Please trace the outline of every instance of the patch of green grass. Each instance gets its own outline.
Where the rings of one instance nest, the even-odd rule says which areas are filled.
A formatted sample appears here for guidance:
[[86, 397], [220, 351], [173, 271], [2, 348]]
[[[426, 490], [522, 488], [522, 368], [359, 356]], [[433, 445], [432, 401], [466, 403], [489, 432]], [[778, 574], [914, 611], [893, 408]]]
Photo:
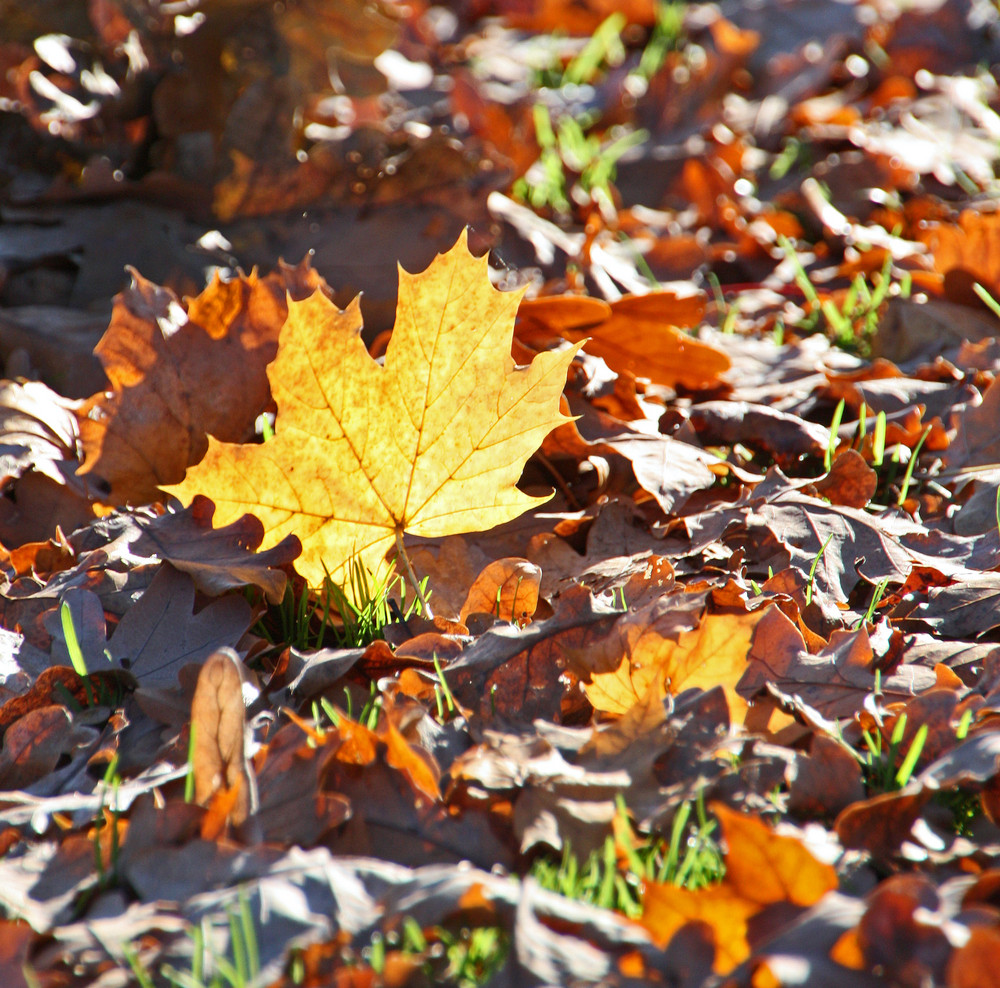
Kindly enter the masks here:
[[498, 926], [465, 926], [453, 931], [438, 925], [424, 931], [412, 917], [405, 917], [399, 929], [375, 934], [370, 945], [361, 950], [362, 956], [374, 972], [379, 976], [385, 971], [386, 955], [391, 950], [397, 950], [408, 956], [420, 959], [422, 972], [431, 984], [471, 988], [489, 983], [505, 964], [510, 950], [510, 935]]
[[[564, 215], [570, 212], [574, 201], [585, 203], [596, 193], [611, 201], [611, 187], [616, 175], [617, 162], [629, 149], [645, 142], [649, 136], [646, 131], [602, 127], [599, 113], [595, 111], [576, 116], [566, 113], [553, 120], [546, 104], [539, 102], [533, 108], [534, 128], [540, 156], [513, 185], [513, 196], [537, 209], [548, 209]], [[623, 13], [615, 12], [605, 19], [579, 52], [564, 67], [555, 61], [538, 72], [534, 81], [536, 88], [558, 89], [593, 84], [610, 68], [621, 64], [628, 54], [621, 34], [628, 23]], [[642, 89], [661, 66], [668, 53], [682, 43], [683, 5], [675, 3], [659, 4], [657, 20], [636, 67], [629, 74], [630, 86]]]
[[[422, 605], [416, 595], [407, 600], [407, 584], [400, 575], [383, 566], [374, 575], [356, 559], [350, 563], [348, 583], [342, 587], [334, 583], [327, 574], [321, 591], [313, 591], [304, 586], [297, 589], [289, 581], [281, 605], [270, 606], [254, 628], [255, 633], [274, 645], [290, 645], [301, 650], [311, 650], [330, 645], [343, 648], [363, 647], [384, 636], [383, 629], [401, 615], [404, 620], [421, 613]], [[426, 577], [420, 584], [420, 590], [426, 600], [430, 595]], [[401, 604], [394, 603], [393, 594], [398, 594]]]
[[[172, 988], [246, 988], [255, 983], [260, 971], [259, 952], [256, 930], [248, 898], [242, 886], [238, 891], [238, 908], [227, 907], [224, 913], [215, 919], [205, 918], [190, 928], [192, 945], [190, 966], [182, 970], [168, 963], [156, 964], [155, 973], [143, 962], [133, 945], [121, 946], [122, 958], [127, 965], [140, 988], [168, 985]], [[212, 945], [211, 928], [221, 922], [228, 926], [229, 940], [227, 951], [223, 954], [216, 953]]]
[[956, 835], [962, 837], [970, 838], [974, 837], [974, 824], [984, 815], [980, 793], [955, 787], [934, 793], [933, 801], [951, 812], [952, 816], [952, 826]]
[[912, 279], [907, 271], [895, 278], [892, 255], [887, 255], [881, 270], [873, 274], [870, 280], [862, 274], [856, 275], [838, 303], [829, 298], [822, 299], [798, 257], [795, 247], [787, 237], [779, 236], [778, 245], [792, 263], [794, 280], [805, 297], [809, 310], [804, 319], [799, 322], [796, 328], [807, 332], [819, 329], [822, 321], [829, 336], [841, 348], [864, 357], [870, 356], [872, 341], [877, 330], [883, 307], [891, 294], [906, 299], [911, 295]]
[[544, 857], [533, 862], [530, 872], [543, 887], [567, 897], [616, 911], [633, 918], [642, 913], [642, 884], [647, 881], [670, 884], [690, 889], [702, 888], [716, 883], [722, 879], [725, 869], [722, 853], [714, 836], [716, 822], [708, 818], [702, 798], [682, 803], [674, 817], [669, 840], [657, 835], [640, 838], [632, 828], [624, 802], [619, 797], [616, 818], [617, 837], [609, 835], [601, 848], [593, 852], [582, 863], [567, 846], [558, 862]]
[[[345, 686], [344, 691], [345, 701], [343, 711], [347, 718], [370, 730], [376, 729], [383, 702], [375, 681], [370, 681], [368, 695], [358, 714], [356, 721], [354, 715], [354, 697], [352, 691]], [[340, 725], [341, 714], [328, 698], [323, 697], [312, 702], [313, 723], [317, 732], [324, 733], [328, 725], [336, 728]], [[315, 743], [310, 739], [309, 744]]]
[[175, 988], [246, 988], [254, 982], [259, 972], [259, 950], [253, 918], [245, 891], [240, 888], [237, 909], [227, 908], [224, 915], [229, 931], [229, 948], [223, 956], [212, 950], [210, 934], [212, 924], [206, 919], [191, 928], [193, 944], [191, 969], [183, 971], [165, 963], [158, 969], [162, 980]]
[[648, 81], [660, 70], [670, 52], [680, 50], [684, 45], [686, 40], [684, 32], [684, 13], [686, 4], [682, 2], [661, 2], [657, 4], [656, 19], [653, 29], [640, 57], [639, 63], [634, 74], [641, 79]]
[[887, 746], [880, 731], [870, 732], [866, 729], [862, 729], [865, 750], [860, 753], [859, 757], [865, 781], [866, 789], [870, 795], [893, 791], [903, 788], [910, 779], [925, 745], [928, 733], [927, 724], [921, 724], [904, 753], [901, 747], [907, 724], [907, 716], [904, 712], [897, 718]]
[[513, 192], [515, 197], [537, 209], [546, 208], [564, 214], [571, 210], [571, 198], [588, 201], [593, 193], [598, 192], [610, 199], [618, 161], [630, 148], [640, 145], [649, 137], [645, 130], [625, 131], [607, 138], [589, 132], [594, 120], [586, 117], [578, 119], [568, 115], [561, 117], [554, 125], [547, 108], [539, 102], [533, 110], [536, 138], [540, 148], [539, 157], [522, 178], [514, 183]]
[[416, 964], [427, 983], [465, 988], [474, 988], [489, 983], [506, 962], [510, 946], [509, 933], [497, 926], [463, 927], [451, 930], [439, 925], [423, 930], [412, 917], [405, 917], [399, 927], [374, 934], [369, 943], [358, 951], [348, 948], [342, 954], [346, 966], [367, 965], [379, 978], [386, 973], [390, 953], [399, 953]]
[[[725, 865], [715, 834], [716, 823], [707, 816], [702, 798], [682, 804], [675, 815], [669, 839], [657, 836], [639, 837], [632, 827], [623, 800], [618, 800], [615, 827], [617, 836], [609, 836], [601, 848], [580, 862], [567, 847], [559, 860], [542, 857], [532, 863], [529, 873], [545, 888], [558, 894], [633, 917], [642, 914], [641, 889], [645, 881], [668, 883], [691, 889], [703, 888], [722, 880]], [[418, 962], [420, 970], [430, 983], [470, 988], [486, 984], [504, 967], [510, 947], [509, 933], [497, 926], [422, 929], [413, 919], [407, 916], [397, 928], [377, 933], [359, 952], [348, 947], [343, 954], [346, 964], [367, 964], [378, 976], [386, 972], [390, 952], [398, 952]]]

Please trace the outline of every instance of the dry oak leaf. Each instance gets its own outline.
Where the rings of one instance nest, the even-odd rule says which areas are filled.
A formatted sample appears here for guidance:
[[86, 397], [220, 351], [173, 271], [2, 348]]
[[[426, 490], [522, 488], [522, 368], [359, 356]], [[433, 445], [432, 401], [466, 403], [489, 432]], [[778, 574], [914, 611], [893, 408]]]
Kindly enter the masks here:
[[264, 523], [266, 549], [293, 532], [304, 545], [297, 567], [312, 586], [322, 584], [327, 566], [334, 581], [344, 582], [352, 555], [373, 571], [403, 532], [432, 537], [489, 529], [549, 499], [525, 495], [515, 485], [526, 461], [550, 430], [568, 420], [558, 409], [568, 367], [578, 347], [538, 354], [528, 367], [515, 367], [510, 354], [514, 320], [521, 292], [501, 293], [489, 283], [486, 258], [471, 255], [464, 231], [455, 246], [418, 275], [400, 269], [396, 324], [381, 367], [370, 356], [362, 341], [359, 299], [340, 312], [320, 291], [301, 301], [289, 300], [289, 315], [279, 337], [277, 357], [267, 370], [278, 411], [275, 436], [264, 445], [225, 444], [210, 438], [207, 456], [180, 483], [164, 489], [187, 502], [197, 493], [207, 494], [217, 505], [216, 525], [223, 526], [250, 511]]
[[182, 303], [171, 290], [157, 286], [132, 270], [133, 284], [116, 298], [110, 325], [95, 349], [110, 382], [111, 390], [93, 395], [76, 411], [85, 463], [78, 473], [97, 485], [106, 484], [105, 500], [118, 505], [147, 503], [158, 500], [158, 485], [181, 481], [186, 468], [200, 460], [205, 453], [207, 433], [229, 443], [253, 439], [255, 418], [268, 408], [270, 396], [265, 369], [276, 353], [278, 333], [287, 313], [287, 297], [302, 298], [325, 285], [305, 260], [295, 268], [281, 262], [277, 271], [260, 278], [256, 271], [224, 281], [217, 275], [201, 294]]

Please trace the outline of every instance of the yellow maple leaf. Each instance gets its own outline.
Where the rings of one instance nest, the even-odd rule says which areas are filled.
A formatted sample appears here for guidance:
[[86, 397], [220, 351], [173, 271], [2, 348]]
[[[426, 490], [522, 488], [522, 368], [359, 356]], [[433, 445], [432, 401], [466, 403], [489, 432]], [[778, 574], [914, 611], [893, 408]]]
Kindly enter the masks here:
[[528, 367], [515, 367], [510, 353], [514, 322], [521, 293], [496, 291], [488, 281], [487, 260], [470, 254], [464, 231], [455, 246], [418, 275], [400, 270], [396, 322], [382, 367], [370, 356], [360, 336], [362, 321], [358, 299], [341, 312], [320, 292], [298, 302], [292, 300], [268, 374], [278, 412], [274, 437], [264, 444], [229, 444], [210, 439], [208, 453], [180, 482], [163, 488], [186, 502], [199, 492], [215, 501], [219, 526], [251, 511], [265, 524], [264, 549], [293, 532], [304, 546], [296, 567], [312, 586], [321, 585], [326, 568], [342, 584], [352, 555], [373, 571], [404, 531], [429, 538], [488, 529], [548, 500], [523, 494], [516, 486], [525, 462], [551, 429], [569, 420], [558, 409], [569, 365], [578, 347], [538, 354]]

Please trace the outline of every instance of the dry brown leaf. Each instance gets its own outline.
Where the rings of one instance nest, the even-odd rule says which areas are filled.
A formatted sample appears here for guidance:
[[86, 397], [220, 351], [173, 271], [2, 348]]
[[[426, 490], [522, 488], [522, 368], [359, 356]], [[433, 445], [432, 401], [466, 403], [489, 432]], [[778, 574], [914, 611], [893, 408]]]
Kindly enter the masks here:
[[817, 732], [808, 755], [797, 753], [794, 776], [791, 780], [789, 795], [789, 811], [801, 818], [825, 817], [837, 814], [852, 803], [864, 798], [864, 787], [860, 766], [843, 744]]
[[816, 481], [813, 486], [820, 495], [829, 499], [831, 503], [861, 509], [865, 507], [874, 495], [878, 481], [878, 473], [872, 469], [858, 452], [852, 449], [846, 449], [838, 454], [826, 476]]
[[911, 829], [933, 794], [927, 790], [904, 792], [885, 792], [851, 804], [839, 814], [835, 822], [836, 833], [844, 847], [865, 850], [877, 860], [885, 861], [897, 854], [902, 843], [911, 837]]
[[191, 709], [192, 751], [191, 757], [196, 803], [207, 807], [220, 793], [224, 794], [225, 811], [223, 815], [235, 826], [241, 826], [255, 809], [256, 797], [255, 783], [245, 755], [245, 712], [238, 655], [231, 649], [224, 647], [213, 653], [205, 662], [200, 671]]
[[28, 712], [7, 729], [3, 737], [3, 748], [0, 752], [0, 785], [6, 790], [20, 790], [43, 778], [54, 770], [60, 758], [72, 744], [69, 738], [71, 731], [71, 718], [68, 710], [63, 706], [50, 705], [36, 708]]
[[794, 623], [778, 608], [767, 608], [754, 634], [752, 646], [748, 651], [746, 672], [738, 686], [740, 694], [748, 699], [767, 692], [770, 685], [790, 696], [796, 696], [828, 717], [853, 716], [866, 696], [874, 691], [878, 680], [885, 697], [892, 699], [906, 699], [933, 686], [936, 679], [932, 670], [915, 665], [901, 665], [889, 674], [875, 673], [872, 641], [864, 627], [854, 631], [836, 631], [818, 654], [808, 653], [802, 634]]
[[346, 583], [348, 561], [356, 556], [373, 572], [403, 532], [433, 537], [490, 528], [548, 500], [525, 495], [515, 487], [524, 463], [550, 430], [566, 420], [557, 405], [575, 349], [539, 354], [528, 368], [515, 368], [509, 352], [519, 294], [497, 292], [488, 281], [486, 260], [469, 253], [464, 232], [455, 247], [418, 276], [401, 271], [396, 325], [382, 368], [370, 357], [360, 337], [361, 318], [358, 300], [339, 312], [321, 292], [290, 305], [277, 356], [268, 371], [278, 409], [275, 437], [262, 445], [225, 444], [210, 439], [208, 455], [180, 483], [165, 488], [186, 501], [201, 491], [211, 497], [218, 507], [217, 524], [224, 525], [248, 511], [258, 516], [265, 526], [265, 549], [294, 532], [304, 544], [298, 567], [311, 585], [321, 585], [328, 570], [335, 582]]
[[[692, 406], [686, 423], [696, 432], [699, 443], [707, 447], [744, 443], [752, 448], [765, 450], [781, 465], [794, 464], [805, 456], [822, 454], [830, 444], [830, 433], [826, 427], [764, 405], [742, 401], [708, 401]], [[691, 441], [685, 428], [675, 438]]]
[[985, 391], [980, 404], [967, 406], [959, 411], [957, 418], [957, 433], [944, 457], [952, 468], [969, 467], [1000, 462], [1000, 442], [997, 435], [996, 423], [1000, 408], [1000, 381], [994, 380]]
[[158, 485], [180, 481], [186, 468], [204, 456], [208, 434], [228, 442], [243, 442], [253, 438], [255, 418], [267, 409], [271, 398], [265, 369], [276, 353], [278, 332], [287, 312], [287, 297], [301, 298], [323, 287], [322, 279], [306, 263], [294, 268], [285, 265], [263, 279], [255, 271], [224, 282], [217, 275], [202, 293], [184, 304], [168, 289], [158, 287], [134, 272], [132, 286], [116, 298], [110, 325], [95, 350], [112, 387], [89, 398], [77, 412], [84, 455], [83, 475], [107, 485], [106, 497], [115, 504], [145, 503], [159, 499]]
[[218, 595], [236, 586], [255, 585], [261, 588], [272, 604], [280, 603], [284, 595], [287, 579], [285, 572], [279, 568], [292, 562], [302, 549], [293, 535], [265, 552], [255, 553], [263, 537], [263, 529], [257, 518], [247, 514], [224, 528], [217, 528], [212, 525], [215, 507], [207, 498], [196, 496], [185, 511], [166, 514], [149, 521], [140, 521], [144, 535], [155, 548], [157, 555], [176, 569], [191, 576], [200, 592]]

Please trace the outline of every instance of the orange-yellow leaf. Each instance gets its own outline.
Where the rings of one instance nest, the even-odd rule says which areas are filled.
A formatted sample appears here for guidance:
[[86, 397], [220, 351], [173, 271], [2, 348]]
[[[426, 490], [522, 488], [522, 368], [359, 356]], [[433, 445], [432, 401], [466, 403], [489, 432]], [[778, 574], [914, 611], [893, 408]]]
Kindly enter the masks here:
[[832, 867], [817, 860], [805, 845], [795, 837], [775, 833], [757, 817], [740, 814], [719, 803], [715, 803], [710, 807], [720, 823], [728, 850], [726, 857], [726, 883], [747, 899], [762, 905], [785, 901], [803, 907], [812, 905], [838, 885], [836, 873]]
[[713, 803], [711, 809], [719, 820], [726, 848], [724, 879], [720, 884], [699, 890], [690, 890], [663, 884], [647, 883], [644, 891], [641, 923], [658, 943], [665, 946], [685, 924], [697, 921], [708, 925], [714, 936], [716, 953], [713, 966], [717, 973], [725, 974], [749, 956], [747, 933], [749, 920], [768, 905], [786, 903], [804, 908], [812, 905], [838, 885], [834, 869], [818, 861], [800, 841], [793, 837], [776, 834], [757, 817], [740, 814], [720, 803]]
[[[619, 622], [619, 638], [597, 647], [605, 652], [617, 646], [617, 665], [604, 670], [594, 669], [584, 687], [589, 700], [596, 709], [611, 713], [623, 714], [640, 700], [654, 683], [659, 683], [662, 697], [668, 692], [675, 694], [692, 687], [707, 689], [719, 684], [725, 689], [733, 721], [742, 721], [747, 709], [746, 703], [735, 691], [735, 686], [745, 671], [753, 631], [766, 608], [754, 612], [727, 614], [706, 614], [695, 628], [678, 632], [670, 615], [644, 624], [637, 611], [635, 620], [624, 619]], [[583, 673], [578, 663], [574, 663], [575, 671]]]
[[345, 582], [346, 565], [354, 554], [373, 571], [402, 532], [432, 537], [487, 529], [512, 519], [547, 499], [527, 496], [515, 487], [525, 462], [551, 429], [567, 420], [557, 407], [575, 348], [539, 354], [528, 367], [515, 367], [509, 352], [520, 293], [500, 293], [489, 283], [486, 260], [469, 253], [464, 232], [455, 247], [415, 276], [401, 270], [396, 322], [382, 367], [369, 356], [360, 336], [362, 324], [358, 300], [340, 312], [320, 293], [289, 305], [289, 315], [279, 337], [278, 355], [267, 371], [278, 410], [275, 437], [263, 445], [226, 444], [210, 440], [208, 453], [180, 484], [165, 488], [187, 502], [197, 493], [207, 494], [217, 505], [217, 523], [222, 525], [250, 511], [266, 526], [265, 549], [292, 532], [304, 543], [297, 567], [313, 586], [322, 583], [326, 567], [336, 581]]
[[691, 922], [704, 922], [714, 933], [716, 949], [714, 968], [719, 974], [727, 973], [748, 957], [747, 926], [748, 920], [761, 909], [757, 904], [746, 899], [733, 889], [725, 884], [694, 891], [666, 884], [646, 883], [643, 899], [643, 914], [640, 921], [658, 944], [666, 945], [680, 928]]

